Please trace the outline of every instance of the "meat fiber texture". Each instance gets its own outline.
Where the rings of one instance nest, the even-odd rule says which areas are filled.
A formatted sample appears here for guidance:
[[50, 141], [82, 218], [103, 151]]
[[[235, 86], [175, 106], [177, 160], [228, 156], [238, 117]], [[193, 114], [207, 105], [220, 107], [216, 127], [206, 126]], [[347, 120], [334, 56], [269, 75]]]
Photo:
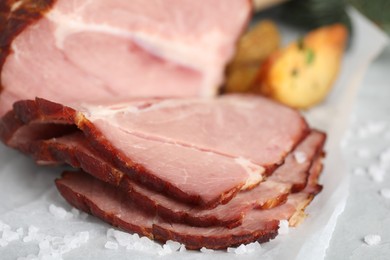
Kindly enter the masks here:
[[9, 111], [15, 101], [39, 97], [66, 104], [75, 101], [91, 101], [102, 102], [122, 98], [151, 96], [178, 97], [198, 96], [207, 97], [215, 96], [222, 82], [225, 66], [234, 53], [235, 45], [237, 39], [246, 26], [251, 14], [251, 4], [249, 0], [230, 0], [228, 4], [223, 0], [206, 1], [178, 0], [159, 0], [155, 1], [133, 0], [50, 0], [32, 1], [5, 0], [0, 2], [0, 91], [0, 117]]
[[[93, 152], [81, 133], [70, 134], [63, 137], [40, 141], [35, 141], [30, 147], [30, 151], [34, 151], [33, 157], [38, 162], [47, 164], [65, 162], [76, 168], [81, 168], [95, 177], [114, 186], [121, 188], [134, 203], [148, 211], [154, 213], [167, 220], [197, 226], [226, 226], [233, 227], [241, 224], [243, 218], [248, 211], [254, 208], [269, 209], [285, 202], [289, 192], [298, 192], [306, 186], [309, 168], [314, 160], [322, 156], [322, 148], [325, 138], [324, 134], [314, 131], [303, 140], [292, 153], [287, 156], [284, 164], [276, 169], [272, 176], [252, 190], [238, 193], [230, 202], [212, 209], [204, 209], [183, 203], [140, 185], [122, 172], [114, 168], [100, 156]], [[307, 158], [306, 162], [298, 162], [293, 155], [297, 152], [306, 154]]]
[[[8, 113], [1, 121], [0, 134], [5, 143], [29, 154], [35, 153], [29, 148], [32, 141], [59, 137], [68, 133], [81, 130], [92, 148], [107, 160], [110, 165], [121, 171], [134, 180], [156, 191], [162, 192], [181, 201], [207, 208], [212, 208], [221, 203], [225, 203], [232, 199], [238, 191], [255, 187], [279, 165], [283, 162], [288, 153], [310, 132], [303, 118], [295, 111], [263, 98], [258, 97], [233, 95], [211, 100], [198, 99], [192, 100], [175, 99], [163, 100], [136, 100], [130, 103], [104, 106], [80, 105], [78, 110], [41, 99], [17, 102], [14, 106], [14, 110]], [[258, 116], [259, 110], [270, 116]], [[242, 130], [241, 125], [247, 126]]]
[[304, 210], [316, 194], [323, 188], [316, 183], [322, 168], [321, 160], [317, 160], [311, 167], [307, 185], [305, 189], [297, 193], [289, 195], [286, 203], [268, 210], [251, 209], [245, 216], [241, 225], [230, 229], [225, 227], [197, 227], [169, 222], [155, 217], [155, 215], [144, 211], [127, 199], [127, 194], [123, 194], [121, 191], [82, 172], [65, 172], [62, 178], [57, 180], [56, 184], [63, 197], [71, 204], [77, 208], [94, 215], [113, 225], [130, 232], [136, 232], [142, 235], [161, 241], [173, 240], [182, 243], [189, 249], [199, 249], [203, 247], [211, 249], [221, 249], [242, 244], [246, 244], [254, 241], [265, 242], [275, 237], [278, 232], [280, 220], [289, 219], [291, 225], [297, 225], [304, 217]]

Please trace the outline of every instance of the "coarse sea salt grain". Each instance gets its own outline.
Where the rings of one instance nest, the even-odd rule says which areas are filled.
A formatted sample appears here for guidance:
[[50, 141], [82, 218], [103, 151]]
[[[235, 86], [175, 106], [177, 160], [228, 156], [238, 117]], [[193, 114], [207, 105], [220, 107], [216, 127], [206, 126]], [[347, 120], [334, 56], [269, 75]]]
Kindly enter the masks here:
[[11, 227], [7, 224], [1, 221], [0, 222], [0, 232], [5, 231], [3, 230], [11, 229]]
[[360, 148], [356, 151], [356, 155], [360, 158], [365, 159], [370, 157], [371, 155], [371, 153], [369, 149], [365, 148]]
[[20, 238], [22, 238], [24, 234], [24, 231], [22, 227], [19, 228], [15, 231], [19, 234]]
[[384, 179], [385, 174], [386, 176], [386, 171], [381, 165], [375, 164], [373, 164], [369, 166], [368, 173], [375, 182], [382, 182]]
[[247, 253], [247, 249], [245, 245], [243, 244], [241, 245], [235, 249], [235, 254], [240, 255], [245, 254]]
[[353, 170], [353, 174], [357, 176], [363, 176], [367, 174], [367, 172], [365, 168], [361, 167], [357, 167]]
[[208, 249], [204, 247], [203, 247], [199, 250], [203, 253], [212, 253], [215, 251], [212, 249]]
[[65, 210], [64, 208], [53, 205], [55, 204], [50, 204], [49, 209], [50, 213], [56, 218], [61, 219], [69, 219], [73, 217], [73, 215], [72, 213]]
[[107, 241], [105, 244], [105, 248], [108, 249], [113, 250], [117, 250], [119, 246], [118, 243], [111, 241]]
[[388, 148], [382, 152], [381, 153], [379, 156], [379, 158], [381, 165], [386, 166], [390, 166], [390, 148]]
[[131, 234], [124, 232], [116, 230], [114, 230], [112, 236], [113, 234], [113, 236], [119, 244], [121, 246], [126, 246], [133, 242], [134, 240]]
[[167, 245], [165, 245], [167, 244], [163, 245], [161, 250], [158, 251], [158, 254], [161, 256], [171, 254], [173, 252], [171, 248]]
[[13, 231], [10, 229], [6, 229], [3, 231], [2, 238], [2, 239], [9, 242], [17, 240], [20, 238], [19, 234], [17, 232]]
[[288, 220], [282, 220], [279, 222], [279, 226], [278, 233], [280, 235], [288, 234], [289, 232], [289, 224]]
[[373, 245], [378, 245], [381, 241], [381, 236], [372, 234], [368, 235], [367, 234], [364, 238], [364, 242], [368, 245], [372, 246]]
[[9, 242], [1, 238], [0, 239], [0, 247], [4, 247], [8, 245], [9, 243]]
[[180, 249], [181, 245], [180, 243], [175, 241], [169, 240], [168, 240], [165, 245], [169, 246], [172, 250], [173, 251], [178, 251]]
[[305, 163], [307, 160], [307, 155], [303, 152], [297, 151], [293, 153], [295, 160], [300, 164]]
[[381, 196], [387, 199], [390, 199], [390, 189], [388, 188], [384, 188], [379, 191], [379, 192]]
[[248, 253], [258, 252], [262, 250], [262, 248], [259, 242], [257, 241], [246, 245]]
[[183, 252], [187, 251], [187, 250], [184, 244], [181, 244], [179, 251], [179, 252]]

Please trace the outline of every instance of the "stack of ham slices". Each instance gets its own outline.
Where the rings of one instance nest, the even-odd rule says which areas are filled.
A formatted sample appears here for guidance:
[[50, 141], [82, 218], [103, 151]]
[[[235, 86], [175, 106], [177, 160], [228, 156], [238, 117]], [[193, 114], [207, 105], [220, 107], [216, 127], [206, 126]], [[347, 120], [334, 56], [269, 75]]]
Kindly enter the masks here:
[[143, 235], [161, 241], [173, 240], [185, 244], [188, 249], [210, 248], [220, 249], [256, 241], [265, 242], [277, 236], [280, 220], [288, 220], [291, 226], [297, 226], [305, 216], [304, 209], [321, 189], [317, 182], [321, 172], [325, 134], [309, 127], [299, 112], [264, 98], [247, 95], [224, 95], [212, 98], [223, 79], [224, 67], [234, 52], [234, 44], [249, 18], [251, 9], [249, 1], [231, 0], [228, 6], [224, 0], [213, 1], [213, 9], [208, 1], [173, 0], [147, 1], [60, 0], [56, 1], [5, 1], [0, 4], [0, 11], [8, 16], [0, 27], [5, 36], [1, 40], [1, 53], [0, 138], [7, 145], [33, 157], [38, 164], [49, 165], [68, 164], [76, 169], [64, 173], [56, 182], [57, 189], [70, 204], [125, 230]]

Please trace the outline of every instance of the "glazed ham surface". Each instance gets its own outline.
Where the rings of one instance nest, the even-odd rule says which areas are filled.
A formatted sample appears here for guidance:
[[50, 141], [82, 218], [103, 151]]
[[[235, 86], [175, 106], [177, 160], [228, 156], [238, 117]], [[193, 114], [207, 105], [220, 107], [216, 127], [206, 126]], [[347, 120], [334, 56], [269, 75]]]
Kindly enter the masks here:
[[151, 1], [137, 0], [46, 0], [34, 1], [5, 0], [0, 2], [0, 31], [2, 35], [0, 39], [0, 84], [2, 91], [0, 98], [0, 116], [8, 112], [15, 101], [40, 97], [66, 104], [75, 101], [104, 101], [130, 97], [155, 96], [173, 97], [194, 96], [211, 97], [215, 95], [223, 79], [224, 68], [234, 52], [235, 44], [240, 33], [244, 30], [251, 13], [251, 5], [249, 0], [229, 0], [228, 4], [223, 0], [208, 1], [176, 0], [155, 0]]

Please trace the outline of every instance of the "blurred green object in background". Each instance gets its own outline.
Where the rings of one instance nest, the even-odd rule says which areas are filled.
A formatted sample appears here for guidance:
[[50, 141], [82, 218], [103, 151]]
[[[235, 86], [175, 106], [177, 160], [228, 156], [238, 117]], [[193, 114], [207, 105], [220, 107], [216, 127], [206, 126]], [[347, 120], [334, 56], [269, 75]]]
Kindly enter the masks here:
[[344, 23], [350, 32], [352, 32], [352, 27], [350, 19], [346, 11], [348, 5], [354, 6], [358, 10], [390, 35], [390, 0], [291, 0], [283, 4], [282, 13], [283, 13], [282, 18], [289, 23], [307, 29], [313, 29], [322, 26], [335, 23]]
[[348, 0], [348, 2], [363, 14], [385, 31], [389, 36], [390, 34], [390, 0]]
[[343, 0], [292, 0], [287, 2], [283, 5], [282, 12], [283, 13], [282, 17], [287, 23], [302, 27], [309, 30], [323, 26], [336, 23], [343, 23], [348, 29], [351, 33], [352, 28], [350, 19], [346, 11], [347, 3]]

